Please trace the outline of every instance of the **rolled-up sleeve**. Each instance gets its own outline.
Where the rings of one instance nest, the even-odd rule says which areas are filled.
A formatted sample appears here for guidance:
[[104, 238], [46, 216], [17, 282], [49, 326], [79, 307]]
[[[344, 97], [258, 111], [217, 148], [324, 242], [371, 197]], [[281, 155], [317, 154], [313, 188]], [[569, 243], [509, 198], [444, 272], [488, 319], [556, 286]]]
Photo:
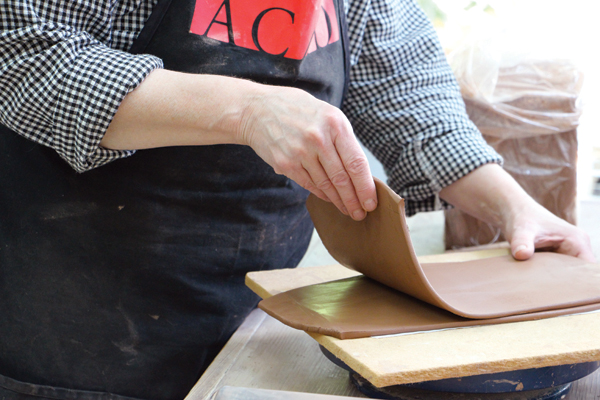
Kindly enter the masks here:
[[437, 197], [440, 190], [478, 167], [488, 163], [501, 163], [502, 159], [485, 141], [473, 123], [468, 119], [458, 86], [431, 24], [413, 0], [379, 0], [361, 1], [351, 0], [348, 14], [351, 57], [350, 85], [343, 109], [353, 125], [356, 134], [366, 147], [381, 161], [388, 176], [388, 183], [405, 201], [407, 215], [449, 206]]
[[28, 139], [52, 148], [78, 172], [84, 172], [113, 160], [131, 155], [132, 151], [119, 151], [104, 149], [99, 144], [123, 98], [140, 84], [151, 71], [162, 67], [162, 60], [148, 55], [133, 55], [121, 50], [109, 47], [113, 39], [112, 13], [114, 9], [112, 2], [37, 2], [5, 0], [0, 6], [0, 122]]

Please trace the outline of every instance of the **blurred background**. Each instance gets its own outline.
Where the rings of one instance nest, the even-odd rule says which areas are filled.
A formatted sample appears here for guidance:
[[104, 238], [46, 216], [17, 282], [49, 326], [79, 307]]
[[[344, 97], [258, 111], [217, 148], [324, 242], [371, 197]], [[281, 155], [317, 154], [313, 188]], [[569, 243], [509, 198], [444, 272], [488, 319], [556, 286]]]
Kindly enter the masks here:
[[[586, 0], [574, 0], [568, 1], [546, 0], [418, 0], [418, 2], [433, 22], [446, 53], [451, 56], [453, 51], [477, 37], [507, 55], [511, 49], [515, 58], [534, 58], [546, 60], [564, 59], [569, 61], [583, 73], [584, 79], [579, 98], [582, 114], [579, 121], [578, 133], [579, 147], [577, 169], [578, 182], [577, 189], [579, 199], [584, 200], [600, 195], [600, 187], [597, 183], [600, 175], [600, 57], [596, 41], [599, 37], [598, 8], [597, 2]], [[511, 57], [505, 57], [504, 62], [510, 65]]]

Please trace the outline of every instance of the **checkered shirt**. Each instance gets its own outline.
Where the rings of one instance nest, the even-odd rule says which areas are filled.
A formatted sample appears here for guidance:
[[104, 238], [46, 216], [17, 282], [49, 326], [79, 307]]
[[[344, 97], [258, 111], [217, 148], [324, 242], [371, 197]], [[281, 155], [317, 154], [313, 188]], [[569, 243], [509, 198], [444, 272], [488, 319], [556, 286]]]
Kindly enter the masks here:
[[[29, 139], [52, 148], [77, 171], [83, 172], [134, 153], [101, 148], [99, 144], [123, 98], [140, 84], [151, 71], [162, 67], [161, 59], [148, 55], [133, 55], [126, 52], [140, 32], [157, 0], [107, 0], [101, 1], [67, 0], [1, 0], [0, 5], [0, 122]], [[346, 0], [351, 56], [351, 84], [343, 109], [353, 125], [356, 134], [384, 165], [391, 187], [405, 198], [408, 215], [445, 206], [437, 196], [439, 190], [483, 164], [501, 161], [500, 157], [488, 146], [466, 115], [458, 88], [432, 26], [413, 0]]]

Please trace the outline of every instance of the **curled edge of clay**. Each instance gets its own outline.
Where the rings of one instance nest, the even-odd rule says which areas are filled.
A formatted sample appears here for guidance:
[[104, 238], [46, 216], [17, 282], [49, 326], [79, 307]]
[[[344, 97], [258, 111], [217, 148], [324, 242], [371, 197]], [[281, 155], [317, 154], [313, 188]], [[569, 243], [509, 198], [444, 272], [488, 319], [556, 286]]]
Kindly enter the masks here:
[[[328, 251], [340, 264], [357, 271], [385, 285], [462, 317], [474, 319], [486, 319], [586, 305], [600, 302], [600, 270], [597, 265], [586, 263], [575, 258], [553, 253], [536, 256], [527, 262], [518, 262], [510, 257], [441, 264], [424, 264], [425, 269], [418, 261], [411, 242], [404, 210], [404, 201], [386, 185], [374, 177], [379, 203], [377, 209], [369, 213], [365, 219], [357, 222], [339, 212], [334, 205], [311, 195], [307, 201], [307, 207], [318, 233]], [[534, 284], [530, 296], [528, 284], [524, 279], [544, 282], [541, 288]], [[498, 296], [492, 296], [496, 283], [505, 286], [505, 290]], [[581, 289], [569, 290], [563, 282], [577, 282]], [[480, 291], [478, 299], [465, 296], [465, 290]], [[485, 285], [475, 288], [476, 282], [471, 282], [476, 274]], [[441, 294], [430, 281], [428, 275], [442, 289]], [[557, 290], [563, 296], [556, 301], [552, 298]], [[564, 275], [555, 279], [553, 274]], [[552, 266], [552, 273], [547, 274]]]

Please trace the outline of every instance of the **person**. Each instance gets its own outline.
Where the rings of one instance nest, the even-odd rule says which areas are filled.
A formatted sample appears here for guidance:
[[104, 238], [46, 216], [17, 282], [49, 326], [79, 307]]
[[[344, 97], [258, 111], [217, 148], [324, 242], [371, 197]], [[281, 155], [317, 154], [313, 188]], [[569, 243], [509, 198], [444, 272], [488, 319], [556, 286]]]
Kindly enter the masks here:
[[528, 259], [536, 248], [547, 248], [593, 261], [587, 235], [538, 206], [500, 167], [501, 159], [483, 140], [465, 114], [458, 89], [430, 23], [412, 0], [287, 1], [271, 0], [117, 0], [102, 2], [11, 0], [0, 3], [0, 130], [2, 181], [0, 328], [0, 392], [5, 399], [166, 399], [183, 398], [258, 299], [242, 285], [247, 271], [295, 266], [304, 254], [313, 229], [304, 205], [308, 191], [333, 203], [344, 213], [359, 221], [378, 204], [367, 163], [356, 136], [384, 163], [391, 187], [406, 199], [407, 215], [453, 205], [502, 228], [516, 259]]

